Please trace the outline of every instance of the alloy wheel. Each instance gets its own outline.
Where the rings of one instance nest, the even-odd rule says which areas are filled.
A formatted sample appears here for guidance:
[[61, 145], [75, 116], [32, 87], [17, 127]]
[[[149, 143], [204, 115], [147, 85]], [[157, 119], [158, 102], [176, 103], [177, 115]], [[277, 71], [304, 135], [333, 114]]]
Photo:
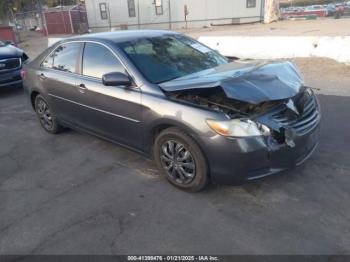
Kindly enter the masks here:
[[178, 142], [174, 140], [169, 140], [164, 143], [161, 147], [160, 157], [161, 163], [168, 176], [177, 183], [182, 184], [187, 184], [191, 183], [194, 179], [196, 174], [196, 165], [191, 153], [183, 144]]
[[54, 125], [52, 115], [49, 108], [47, 104], [44, 100], [40, 99], [37, 104], [37, 110], [36, 110], [39, 117], [41, 123], [44, 128], [50, 131], [51, 130], [52, 130]]

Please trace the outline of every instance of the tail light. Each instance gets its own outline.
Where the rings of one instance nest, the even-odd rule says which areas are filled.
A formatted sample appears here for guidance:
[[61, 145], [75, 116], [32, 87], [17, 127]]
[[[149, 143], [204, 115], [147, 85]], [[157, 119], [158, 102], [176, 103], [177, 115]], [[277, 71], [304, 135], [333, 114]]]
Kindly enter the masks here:
[[26, 75], [26, 71], [23, 69], [21, 69], [20, 74], [22, 80], [24, 80]]

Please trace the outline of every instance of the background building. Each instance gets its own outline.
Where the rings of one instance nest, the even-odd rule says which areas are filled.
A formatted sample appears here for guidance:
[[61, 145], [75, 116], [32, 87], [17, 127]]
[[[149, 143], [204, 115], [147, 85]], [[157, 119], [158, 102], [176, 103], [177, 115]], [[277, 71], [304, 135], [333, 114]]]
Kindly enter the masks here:
[[94, 32], [110, 30], [145, 28], [170, 29], [174, 29], [190, 27], [199, 27], [230, 24], [235, 24], [262, 21], [264, 16], [264, 0], [85, 0], [86, 7], [90, 29]]

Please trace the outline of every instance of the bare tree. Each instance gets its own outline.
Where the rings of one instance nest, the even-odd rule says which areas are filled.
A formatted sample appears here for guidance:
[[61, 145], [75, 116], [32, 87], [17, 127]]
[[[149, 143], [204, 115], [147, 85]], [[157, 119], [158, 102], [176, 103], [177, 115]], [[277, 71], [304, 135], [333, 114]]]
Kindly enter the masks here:
[[14, 0], [0, 0], [0, 19], [3, 21], [7, 21], [12, 19], [11, 16], [12, 13], [16, 3], [15, 2]]

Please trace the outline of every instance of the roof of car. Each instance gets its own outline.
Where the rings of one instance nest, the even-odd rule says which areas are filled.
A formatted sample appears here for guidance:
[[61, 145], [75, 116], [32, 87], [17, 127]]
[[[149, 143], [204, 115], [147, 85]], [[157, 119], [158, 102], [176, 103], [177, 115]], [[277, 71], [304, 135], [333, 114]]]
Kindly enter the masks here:
[[164, 30], [126, 30], [124, 31], [107, 32], [99, 33], [82, 35], [69, 38], [69, 40], [105, 40], [112, 41], [116, 43], [130, 41], [141, 38], [146, 38], [155, 37], [172, 34], [179, 34], [176, 32]]

